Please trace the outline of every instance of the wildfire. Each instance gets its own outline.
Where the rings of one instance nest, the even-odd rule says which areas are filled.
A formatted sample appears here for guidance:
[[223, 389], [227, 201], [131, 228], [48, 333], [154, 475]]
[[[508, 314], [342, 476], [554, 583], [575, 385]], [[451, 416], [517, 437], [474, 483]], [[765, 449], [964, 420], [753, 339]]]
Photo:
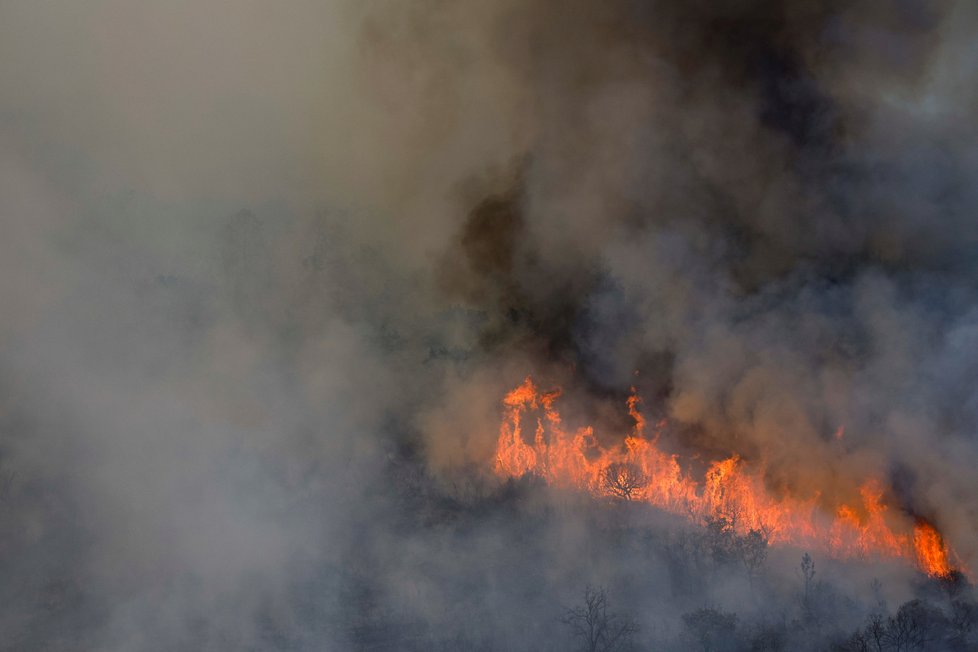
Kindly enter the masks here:
[[[839, 505], [833, 513], [827, 513], [817, 494], [809, 497], [772, 496], [763, 484], [763, 474], [752, 469], [736, 456], [712, 462], [701, 482], [683, 471], [676, 455], [664, 453], [657, 445], [663, 423], [657, 424], [651, 436], [647, 433], [648, 423], [639, 411], [639, 398], [633, 393], [626, 405], [635, 425], [619, 447], [601, 447], [589, 426], [570, 432], [564, 429], [555, 403], [561, 391], [541, 392], [529, 377], [504, 397], [505, 415], [499, 432], [494, 471], [501, 477], [519, 477], [531, 472], [553, 485], [581, 489], [598, 496], [610, 496], [646, 502], [664, 510], [703, 521], [719, 517], [727, 518], [741, 533], [754, 529], [765, 532], [770, 542], [809, 546], [839, 557], [878, 555], [916, 561], [920, 568], [932, 576], [947, 576], [952, 570], [948, 550], [938, 530], [921, 519], [911, 529], [905, 515], [887, 507], [881, 482], [870, 478], [859, 488], [859, 501]], [[531, 411], [536, 412], [532, 435], [524, 434], [524, 421]]]
[[948, 576], [952, 569], [948, 561], [948, 551], [941, 535], [933, 526], [924, 521], [919, 521], [914, 528], [914, 545], [918, 561], [923, 569], [929, 574], [939, 576]]

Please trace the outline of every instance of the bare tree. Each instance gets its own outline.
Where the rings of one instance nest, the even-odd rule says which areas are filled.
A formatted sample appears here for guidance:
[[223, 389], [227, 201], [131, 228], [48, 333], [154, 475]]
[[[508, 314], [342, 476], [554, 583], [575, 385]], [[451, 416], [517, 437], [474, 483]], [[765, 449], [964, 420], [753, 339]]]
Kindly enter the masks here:
[[867, 618], [865, 627], [856, 631], [846, 640], [834, 647], [840, 652], [883, 652], [888, 649], [887, 636], [887, 621], [881, 613], [875, 612]]
[[585, 590], [583, 605], [566, 609], [560, 621], [570, 627], [573, 636], [578, 643], [578, 650], [585, 652], [615, 652], [626, 650], [630, 645], [633, 637], [638, 630], [637, 624], [632, 620], [608, 611], [606, 592], [603, 588], [595, 589], [589, 586]]
[[885, 639], [890, 647], [898, 652], [933, 649], [932, 645], [943, 639], [947, 624], [947, 619], [939, 610], [918, 599], [903, 604], [898, 610], [895, 616], [888, 618]]
[[603, 480], [606, 487], [611, 493], [620, 498], [631, 501], [634, 495], [648, 484], [648, 478], [637, 465], [625, 462], [617, 462], [609, 465], [604, 471]]
[[868, 637], [864, 630], [857, 630], [846, 639], [835, 645], [834, 649], [840, 652], [872, 652], [873, 650]]
[[736, 545], [738, 555], [745, 569], [750, 586], [753, 592], [754, 580], [767, 557], [769, 536], [763, 530], [752, 528], [744, 535], [737, 538]]
[[815, 562], [807, 551], [803, 556], [800, 566], [803, 578], [803, 591], [801, 600], [803, 611], [807, 619], [811, 619], [814, 611], [812, 607], [813, 597], [815, 569]]
[[872, 613], [867, 619], [867, 624], [865, 628], [865, 635], [868, 642], [872, 645], [869, 649], [875, 652], [883, 652], [886, 636], [886, 623], [882, 613]]

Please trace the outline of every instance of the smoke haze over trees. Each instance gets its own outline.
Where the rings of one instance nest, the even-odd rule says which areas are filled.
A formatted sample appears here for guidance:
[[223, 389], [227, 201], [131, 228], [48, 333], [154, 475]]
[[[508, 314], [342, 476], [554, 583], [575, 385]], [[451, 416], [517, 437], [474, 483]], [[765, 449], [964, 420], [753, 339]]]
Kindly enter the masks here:
[[[978, 646], [978, 603], [971, 584], [978, 569], [978, 97], [977, 4], [965, 1], [617, 0], [305, 0], [286, 4], [216, 0], [44, 2], [9, 0], [0, 14], [0, 650], [970, 650]], [[649, 423], [663, 423], [660, 447], [699, 477], [710, 462], [735, 456], [776, 497], [813, 496], [826, 513], [857, 503], [866, 478], [878, 478], [883, 502], [902, 525], [932, 524], [953, 552], [954, 571], [936, 578], [896, 558], [846, 558], [779, 543], [727, 513], [704, 521], [664, 512], [640, 499], [654, 478], [626, 463], [604, 469], [605, 497], [547, 484], [535, 473], [505, 479], [493, 471], [505, 395], [530, 374], [545, 388], [558, 386], [567, 427], [592, 426], [599, 445], [616, 447], [633, 424], [625, 403], [634, 392]]]

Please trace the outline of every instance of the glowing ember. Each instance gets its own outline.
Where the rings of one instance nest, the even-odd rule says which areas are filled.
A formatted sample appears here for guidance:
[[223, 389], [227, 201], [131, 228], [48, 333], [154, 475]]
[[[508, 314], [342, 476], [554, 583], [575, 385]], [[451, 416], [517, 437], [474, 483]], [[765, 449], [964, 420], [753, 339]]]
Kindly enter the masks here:
[[[701, 483], [682, 471], [676, 455], [666, 454], [657, 447], [661, 423], [650, 437], [646, 432], [648, 425], [638, 409], [639, 398], [633, 394], [626, 405], [636, 425], [620, 447], [606, 448], [599, 445], [590, 427], [571, 433], [564, 429], [555, 403], [560, 391], [540, 392], [529, 377], [503, 400], [506, 412], [497, 443], [495, 471], [500, 477], [517, 477], [533, 472], [552, 485], [586, 490], [592, 494], [646, 502], [673, 513], [687, 515], [702, 522], [719, 516], [729, 520], [738, 531], [763, 530], [772, 542], [812, 547], [838, 557], [877, 555], [916, 561], [923, 571], [934, 576], [946, 576], [952, 571], [948, 550], [936, 528], [921, 520], [911, 530], [909, 518], [886, 506], [881, 482], [870, 478], [860, 488], [858, 502], [840, 505], [829, 514], [817, 495], [806, 497], [774, 497], [764, 487], [762, 471], [753, 470], [736, 456], [711, 463]], [[532, 434], [524, 434], [524, 420], [530, 411], [537, 412]]]

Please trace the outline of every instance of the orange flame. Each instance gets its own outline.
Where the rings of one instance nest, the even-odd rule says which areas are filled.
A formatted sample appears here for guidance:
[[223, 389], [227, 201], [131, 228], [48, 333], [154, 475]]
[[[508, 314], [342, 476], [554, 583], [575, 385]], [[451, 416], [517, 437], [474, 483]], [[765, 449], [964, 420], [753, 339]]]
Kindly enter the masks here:
[[[572, 433], [564, 429], [555, 402], [561, 391], [540, 392], [530, 377], [504, 397], [505, 417], [500, 427], [494, 470], [499, 477], [519, 477], [531, 472], [554, 486], [582, 489], [596, 496], [610, 496], [646, 502], [671, 513], [685, 515], [702, 522], [713, 517], [727, 518], [741, 533], [755, 528], [767, 533], [770, 542], [809, 546], [837, 557], [875, 555], [916, 561], [920, 568], [933, 576], [946, 576], [951, 570], [947, 548], [936, 528], [920, 520], [911, 533], [907, 517], [886, 505], [881, 481], [870, 478], [859, 489], [859, 500], [850, 505], [841, 503], [832, 514], [819, 501], [820, 495], [806, 497], [774, 496], [764, 487], [763, 473], [752, 469], [737, 456], [712, 462], [701, 483], [683, 471], [676, 455], [664, 453], [657, 445], [663, 423], [658, 423], [652, 436], [645, 434], [648, 423], [638, 410], [639, 399], [634, 392], [626, 404], [636, 426], [619, 447], [606, 448], [599, 445], [590, 426]], [[537, 415], [532, 438], [523, 435], [524, 419], [533, 410]]]
[[948, 560], [948, 551], [941, 535], [934, 527], [925, 521], [919, 521], [915, 525], [913, 539], [918, 562], [928, 574], [945, 577], [951, 574], [952, 569]]

